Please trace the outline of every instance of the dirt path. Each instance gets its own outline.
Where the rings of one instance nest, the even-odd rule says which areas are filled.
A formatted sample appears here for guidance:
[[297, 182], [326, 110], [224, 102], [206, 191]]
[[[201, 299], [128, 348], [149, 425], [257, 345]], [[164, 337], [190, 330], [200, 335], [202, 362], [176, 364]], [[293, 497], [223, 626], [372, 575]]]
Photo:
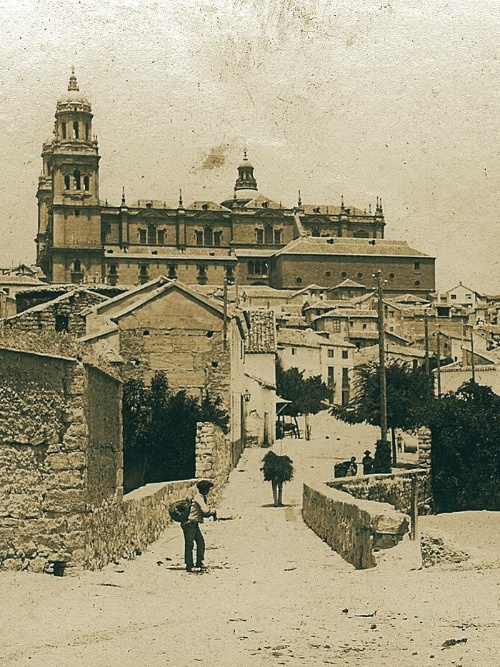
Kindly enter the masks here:
[[[300, 510], [302, 478], [331, 470], [331, 445], [321, 433], [313, 442], [285, 441], [281, 448], [295, 459], [297, 478], [285, 488], [284, 508], [272, 508], [271, 486], [262, 482], [259, 469], [263, 450], [247, 450], [232, 477], [218, 515], [226, 520], [205, 523], [209, 572], [202, 575], [184, 573], [181, 561], [182, 539], [180, 528], [172, 525], [142, 557], [95, 573], [61, 578], [21, 573], [0, 573], [3, 602], [0, 613], [0, 666], [5, 667], [135, 667], [139, 665], [189, 667], [202, 663], [235, 667], [251, 667], [255, 665], [330, 665], [406, 667], [434, 665], [497, 667], [498, 659], [500, 571], [495, 569], [454, 571], [434, 568], [410, 572], [381, 570], [356, 571], [316, 537], [301, 521]], [[442, 644], [450, 639], [467, 641], [443, 649]]]

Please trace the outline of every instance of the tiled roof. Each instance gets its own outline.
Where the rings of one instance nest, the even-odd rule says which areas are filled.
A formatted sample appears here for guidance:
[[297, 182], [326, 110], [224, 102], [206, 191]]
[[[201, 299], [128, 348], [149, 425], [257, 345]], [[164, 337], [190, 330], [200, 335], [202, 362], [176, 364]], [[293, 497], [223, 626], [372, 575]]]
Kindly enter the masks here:
[[322, 346], [331, 346], [354, 347], [352, 344], [340, 337], [327, 338], [320, 335], [310, 329], [302, 330], [289, 328], [279, 329], [277, 334], [278, 342], [278, 346], [289, 345], [298, 347], [303, 346], [308, 347], [319, 348]]
[[274, 311], [261, 309], [255, 309], [246, 311], [250, 322], [250, 326], [246, 343], [246, 353], [274, 353], [276, 350], [276, 331]]
[[404, 241], [381, 240], [377, 239], [342, 238], [301, 237], [293, 241], [275, 253], [276, 256], [285, 255], [356, 255], [379, 256], [394, 256], [427, 257], [428, 255], [412, 248]]
[[[392, 355], [409, 358], [410, 359], [425, 359], [425, 354], [424, 350], [414, 347], [408, 347], [402, 346], [392, 343], [387, 343], [385, 347], [388, 359]], [[378, 361], [379, 349], [378, 345], [375, 345], [363, 348], [356, 353], [355, 357], [356, 363], [360, 362], [363, 363], [367, 361]]]

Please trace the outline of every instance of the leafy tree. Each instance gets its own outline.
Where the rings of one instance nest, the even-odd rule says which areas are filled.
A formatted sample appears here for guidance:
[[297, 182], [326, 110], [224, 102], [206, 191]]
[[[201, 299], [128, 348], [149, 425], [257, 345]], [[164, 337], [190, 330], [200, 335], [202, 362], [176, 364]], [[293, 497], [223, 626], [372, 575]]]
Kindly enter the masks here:
[[[387, 423], [392, 432], [392, 440], [393, 462], [396, 463], [396, 449], [395, 428], [401, 428], [407, 430], [412, 430], [426, 423], [427, 408], [433, 397], [432, 379], [426, 375], [423, 368], [413, 368], [409, 364], [394, 360], [388, 362], [386, 366], [387, 408]], [[346, 406], [333, 406], [330, 413], [344, 421], [351, 424], [365, 422], [379, 427], [381, 423], [380, 388], [380, 375], [379, 364], [373, 362], [355, 368], [354, 395]], [[375, 461], [375, 469], [381, 465], [376, 452]]]
[[500, 397], [488, 387], [480, 385], [472, 381], [468, 381], [459, 387], [456, 393], [449, 393], [434, 401], [433, 409], [428, 413], [428, 424], [431, 430], [432, 442], [431, 470], [434, 502], [437, 510], [444, 511], [487, 510], [500, 511], [500, 486], [498, 482], [500, 471]]
[[282, 413], [296, 418], [299, 414], [304, 414], [306, 422], [306, 439], [310, 440], [309, 414], [315, 414], [325, 407], [324, 402], [329, 398], [331, 393], [326, 384], [322, 382], [321, 375], [304, 378], [304, 372], [294, 367], [287, 370], [284, 370], [279, 359], [276, 365], [276, 383], [278, 395], [292, 402], [285, 406]]
[[201, 403], [183, 391], [172, 393], [169, 389], [166, 375], [162, 372], [156, 372], [149, 387], [141, 380], [129, 380], [124, 383], [123, 400], [124, 466], [124, 488], [126, 492], [147, 483], [189, 478], [195, 475], [195, 444], [197, 422], [209, 421], [221, 427], [225, 433], [228, 429], [229, 416], [223, 408], [221, 399], [205, 396]]

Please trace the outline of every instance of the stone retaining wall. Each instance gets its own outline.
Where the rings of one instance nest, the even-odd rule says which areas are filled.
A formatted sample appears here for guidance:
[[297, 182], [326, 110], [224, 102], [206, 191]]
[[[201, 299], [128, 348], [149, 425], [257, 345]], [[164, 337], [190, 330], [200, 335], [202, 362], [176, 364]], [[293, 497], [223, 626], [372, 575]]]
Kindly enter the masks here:
[[416, 475], [418, 503], [421, 508], [432, 496], [429, 471], [425, 469], [417, 469], [409, 471], [395, 471], [390, 474], [383, 474], [365, 475], [361, 477], [349, 477], [327, 482], [328, 486], [344, 491], [359, 499], [388, 503], [398, 510], [405, 512], [410, 512], [412, 477]]
[[333, 549], [359, 570], [374, 567], [377, 563], [375, 554], [377, 550], [390, 548], [396, 546], [408, 531], [409, 517], [382, 503], [356, 499], [344, 492], [325, 485], [320, 486], [304, 484], [303, 491], [303, 517], [306, 524]]
[[196, 477], [209, 479], [214, 482], [214, 487], [211, 493], [212, 502], [215, 504], [220, 500], [224, 486], [227, 482], [230, 472], [233, 466], [233, 457], [230, 439], [223, 432], [219, 427], [212, 423], [207, 422], [197, 424], [196, 445]]

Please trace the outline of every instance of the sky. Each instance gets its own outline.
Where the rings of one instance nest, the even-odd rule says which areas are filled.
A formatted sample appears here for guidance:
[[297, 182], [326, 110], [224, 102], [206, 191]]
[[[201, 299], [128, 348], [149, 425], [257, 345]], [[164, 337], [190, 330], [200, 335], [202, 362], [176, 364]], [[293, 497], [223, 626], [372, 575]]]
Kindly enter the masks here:
[[382, 196], [386, 218], [386, 238], [407, 240], [412, 246], [437, 258], [437, 288], [450, 289], [460, 282], [481, 292], [500, 294], [500, 132], [500, 4], [495, 0], [379, 0], [106, 0], [3, 0], [0, 4], [0, 138], [3, 157], [0, 168], [0, 267], [35, 261], [36, 191], [42, 142], [51, 135], [57, 98], [66, 90], [71, 68], [74, 64], [81, 89], [91, 99], [100, 153], [100, 198], [119, 205], [124, 186], [128, 204], [139, 199], [159, 199], [174, 207], [181, 187], [185, 204], [202, 199], [221, 201], [231, 195], [243, 149], [247, 147], [261, 193], [290, 206], [296, 203], [299, 188], [304, 203], [339, 205], [342, 194], [347, 205], [365, 208]]

